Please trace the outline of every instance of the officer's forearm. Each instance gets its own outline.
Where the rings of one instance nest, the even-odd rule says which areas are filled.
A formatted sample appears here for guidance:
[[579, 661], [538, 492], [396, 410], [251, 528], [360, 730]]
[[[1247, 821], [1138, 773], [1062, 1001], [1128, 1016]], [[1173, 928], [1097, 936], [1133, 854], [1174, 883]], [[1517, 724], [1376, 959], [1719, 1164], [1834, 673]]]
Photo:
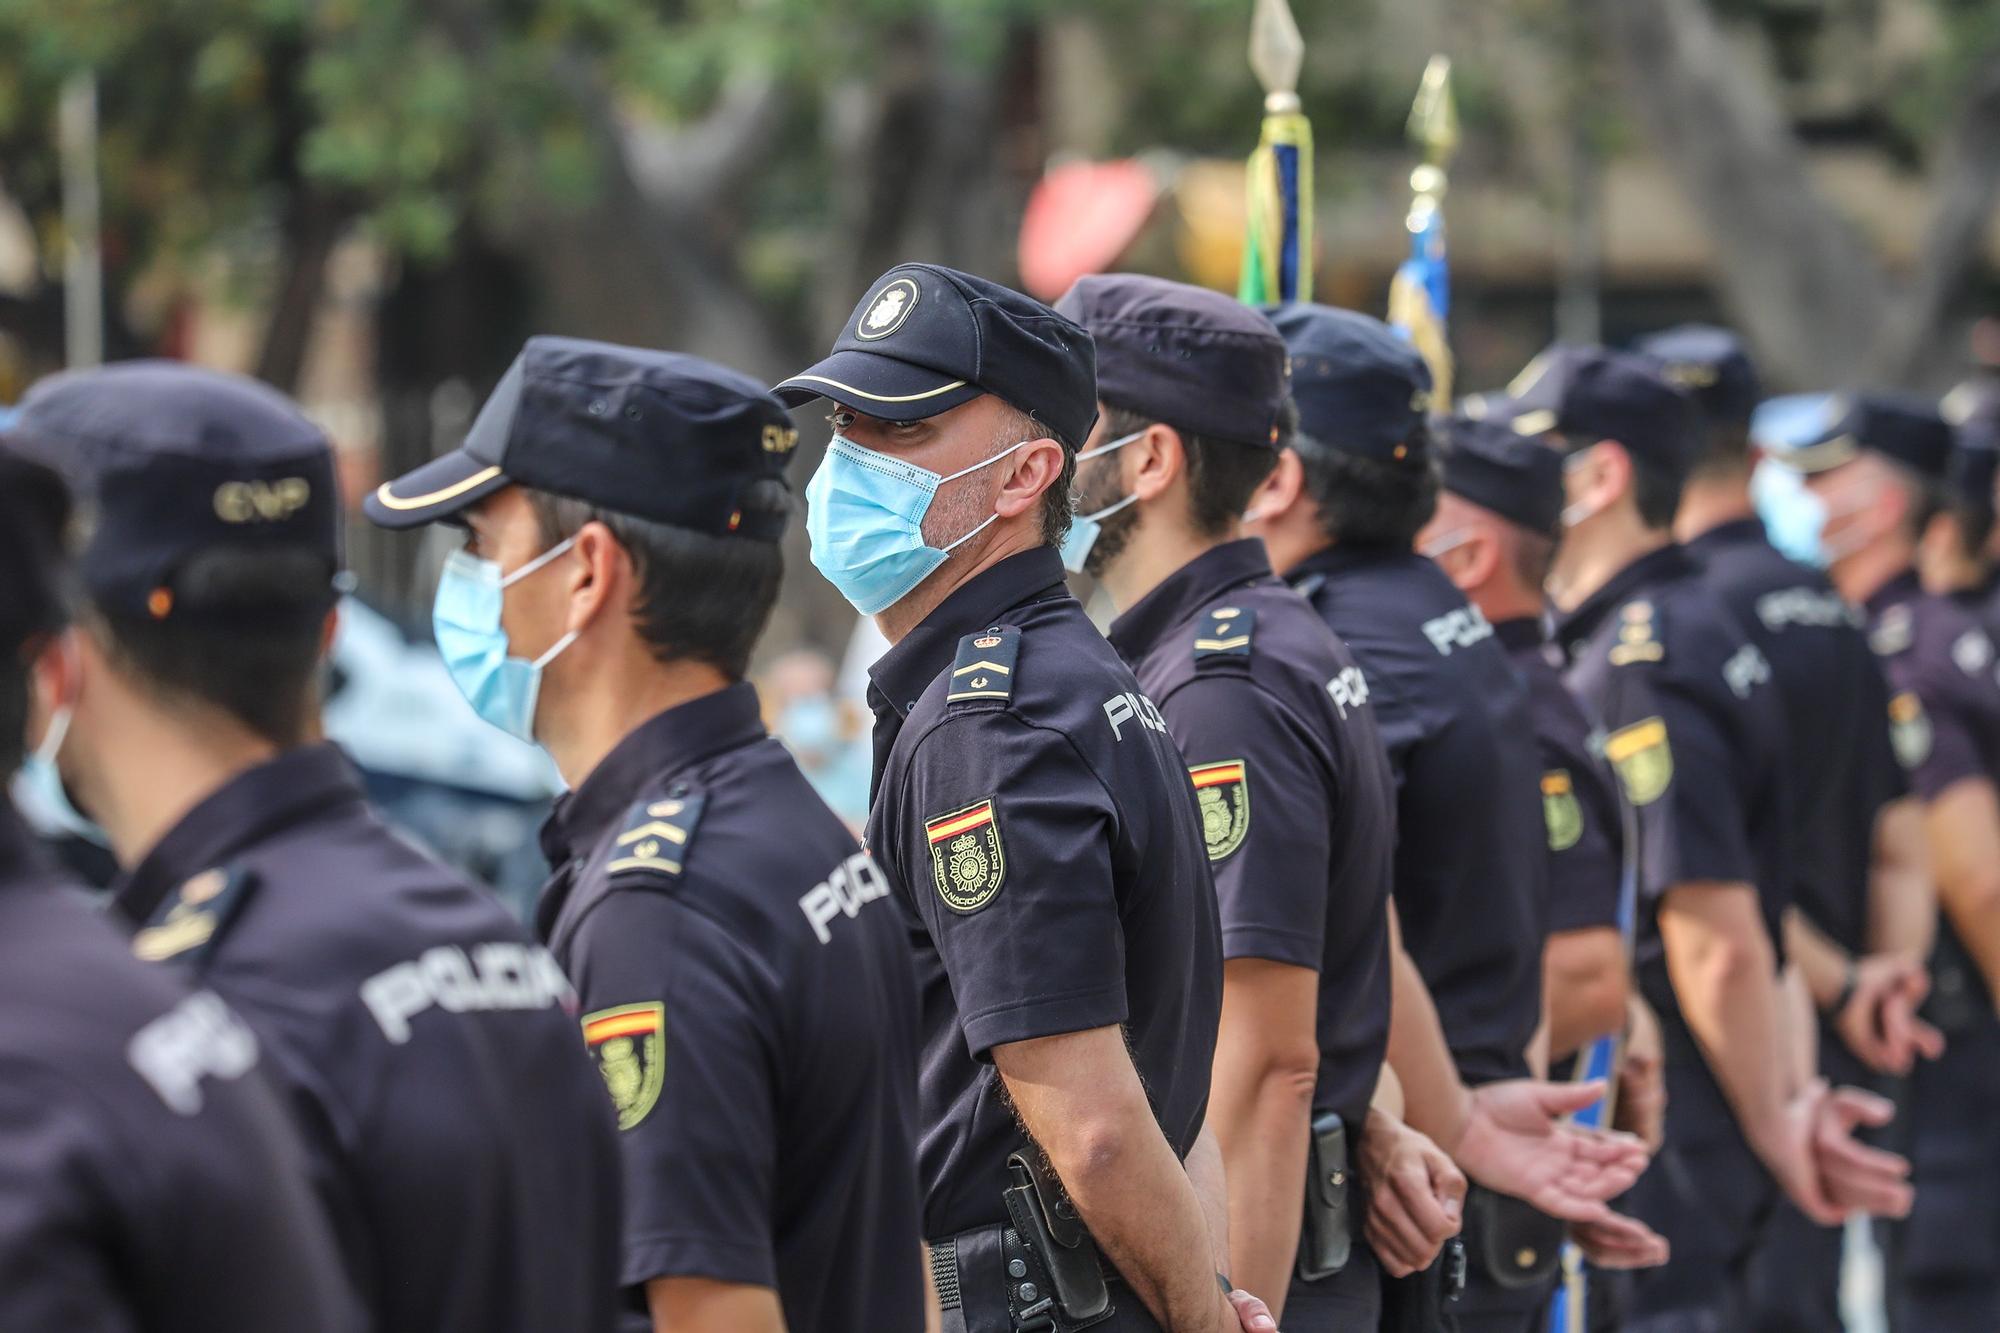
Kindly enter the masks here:
[[1748, 1141], [1761, 1152], [1780, 1137], [1785, 1105], [1792, 1091], [1783, 1024], [1785, 1019], [1773, 947], [1761, 920], [1755, 890], [1743, 883], [1696, 882], [1674, 886], [1666, 895], [1658, 916], [1670, 979], [1683, 1017], [1700, 1046]]
[[1950, 921], [1954, 932], [1979, 969], [1992, 996], [2000, 997], [2000, 805], [1993, 783], [1978, 778], [1953, 784], [1929, 803], [1927, 818], [1939, 902]]
[[1024, 1127], [1048, 1157], [1096, 1242], [1139, 1298], [1169, 1333], [1206, 1333], [1235, 1327], [1235, 1317], [1214, 1276], [1208, 1229], [1197, 1194], [1175, 1152], [1162, 1135], [1118, 1027], [1108, 1027], [998, 1046], [992, 1055]]
[[1237, 1284], [1263, 1297], [1280, 1317], [1301, 1231], [1310, 1118], [1319, 1060], [1315, 1019], [1319, 976], [1310, 969], [1250, 958], [1225, 963], [1224, 997], [1209, 1099], [1209, 1123], [1221, 1148], [1228, 1184], [1229, 1274]]
[[1221, 1150], [1209, 1124], [1205, 1124], [1182, 1164], [1196, 1193], [1209, 1234], [1211, 1259], [1217, 1274], [1230, 1273], [1229, 1248], [1228, 1184]]
[[1922, 802], [1906, 797], [1883, 807], [1876, 818], [1869, 892], [1869, 951], [1877, 953], [1898, 953], [1917, 958], [1928, 958], [1934, 937], [1937, 904]]
[[1788, 964], [1782, 973], [1783, 1035], [1789, 1070], [1789, 1085], [1794, 1088], [1802, 1086], [1817, 1076], [1819, 1065], [1817, 1007], [1803, 973], [1796, 964]]
[[1800, 974], [1813, 1003], [1820, 1009], [1827, 1009], [1836, 1002], [1845, 986], [1853, 958], [1813, 925], [1796, 905], [1787, 910], [1784, 919], [1786, 951], [1790, 963]]
[[769, 1288], [702, 1278], [678, 1277], [650, 1280], [645, 1286], [655, 1333], [786, 1333], [786, 1325], [776, 1292]]
[[1623, 942], [1617, 930], [1606, 926], [1555, 932], [1549, 937], [1544, 953], [1545, 984], [1548, 996], [1549, 1051], [1558, 1058], [1570, 1055], [1597, 1038], [1621, 1031], [1625, 1022], [1629, 989]]
[[1392, 1005], [1388, 1061], [1402, 1087], [1405, 1106], [1404, 1122], [1424, 1133], [1448, 1154], [1455, 1152], [1471, 1115], [1471, 1099], [1452, 1060], [1433, 1001], [1414, 962], [1402, 948], [1393, 910], [1391, 920]]

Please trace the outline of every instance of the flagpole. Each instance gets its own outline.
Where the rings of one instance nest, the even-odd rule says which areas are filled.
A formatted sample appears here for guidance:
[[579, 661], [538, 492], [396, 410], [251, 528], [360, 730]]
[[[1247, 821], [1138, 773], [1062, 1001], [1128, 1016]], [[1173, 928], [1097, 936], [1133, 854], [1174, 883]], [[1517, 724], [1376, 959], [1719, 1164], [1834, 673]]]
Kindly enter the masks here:
[[1253, 305], [1309, 301], [1312, 293], [1313, 151], [1311, 131], [1297, 91], [1305, 44], [1286, 0], [1256, 0], [1249, 40], [1249, 62], [1266, 95], [1259, 144], [1250, 156], [1246, 173], [1248, 220], [1238, 299]]
[[1450, 294], [1448, 253], [1442, 204], [1448, 187], [1448, 171], [1460, 141], [1459, 121], [1451, 88], [1451, 61], [1441, 54], [1432, 56], [1423, 74], [1408, 123], [1408, 135], [1419, 150], [1420, 161], [1411, 174], [1412, 201], [1405, 223], [1411, 239], [1410, 256], [1399, 268], [1391, 284], [1388, 320], [1412, 341], [1432, 369], [1435, 402], [1449, 406], [1454, 367], [1448, 341]]

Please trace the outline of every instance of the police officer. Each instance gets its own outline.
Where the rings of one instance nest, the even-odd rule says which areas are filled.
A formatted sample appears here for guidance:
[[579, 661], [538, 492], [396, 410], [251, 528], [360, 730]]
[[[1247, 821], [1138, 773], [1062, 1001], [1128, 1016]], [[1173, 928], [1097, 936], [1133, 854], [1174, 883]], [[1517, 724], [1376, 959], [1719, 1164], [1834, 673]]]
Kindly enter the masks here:
[[1929, 402], [1909, 396], [1870, 394], [1837, 400], [1820, 435], [1785, 459], [1802, 470], [1828, 513], [1823, 535], [1836, 587], [1868, 612], [1870, 644], [1884, 663], [1893, 693], [1889, 705], [1897, 751], [1924, 806], [1940, 916], [1931, 964], [1935, 988], [1924, 1013], [1947, 1037], [1942, 1058], [1917, 1065], [1908, 1088], [1907, 1137], [1916, 1187], [1916, 1206], [1890, 1246], [1889, 1308], [1895, 1328], [1945, 1332], [1992, 1328], [2000, 1317], [2000, 1273], [1989, 1238], [2000, 1234], [2000, 1149], [1991, 1130], [2000, 1109], [2000, 904], [2000, 695], [1993, 640], [1961, 607], [1920, 587], [1916, 566], [1920, 546], [1941, 539], [1951, 457], [1950, 431]]
[[[1911, 800], [1891, 743], [1887, 688], [1860, 627], [1860, 612], [1842, 599], [1822, 573], [1787, 559], [1770, 543], [1752, 505], [1750, 421], [1760, 395], [1755, 369], [1741, 341], [1724, 329], [1698, 325], [1675, 328], [1642, 340], [1636, 348], [1691, 397], [1703, 419], [1700, 447], [1683, 490], [1675, 532], [1705, 581], [1764, 654], [1787, 726], [1783, 763], [1794, 790], [1792, 905], [1785, 918], [1785, 952], [1801, 972], [1818, 1012], [1820, 1069], [1838, 1083], [1867, 1084], [1876, 1074], [1905, 1076], [1918, 1052], [1936, 1053], [1936, 1033], [1913, 1017], [1926, 985], [1920, 952], [1890, 949], [1871, 939], [1870, 923], [1894, 920], [1899, 905], [1888, 898], [1921, 890], [1925, 867], [1921, 810]], [[1781, 1199], [1753, 1263], [1750, 1283], [1755, 1328], [1838, 1333], [1842, 1231], [1814, 1225]]]
[[1560, 462], [1552, 451], [1498, 423], [1460, 417], [1451, 421], [1440, 452], [1441, 492], [1436, 513], [1417, 536], [1417, 550], [1433, 559], [1485, 618], [1529, 688], [1530, 713], [1542, 763], [1540, 779], [1550, 881], [1549, 932], [1544, 955], [1551, 1063], [1559, 1066], [1598, 1038], [1623, 1031], [1629, 1018], [1626, 949], [1619, 925], [1623, 835], [1618, 800], [1592, 742], [1595, 728], [1547, 655], [1542, 588], [1554, 550], [1562, 504]]
[[1670, 528], [1697, 445], [1698, 420], [1691, 402], [1639, 358], [1587, 348], [1556, 348], [1523, 372], [1508, 411], [1517, 434], [1542, 438], [1564, 453], [1564, 532], [1549, 579], [1571, 683], [1609, 731], [1604, 750], [1636, 815], [1641, 919], [1638, 979], [1664, 1029], [1669, 1113], [1661, 1160], [1635, 1189], [1631, 1207], [1670, 1239], [1672, 1259], [1634, 1280], [1631, 1328], [1649, 1333], [1744, 1326], [1743, 1271], [1777, 1183], [1818, 1222], [1836, 1222], [1847, 1205], [1893, 1209], [1907, 1202], [1897, 1159], [1855, 1145], [1847, 1134], [1857, 1120], [1885, 1120], [1887, 1105], [1851, 1089], [1831, 1094], [1805, 1064], [1805, 1016], [1794, 1012], [1778, 975], [1782, 916], [1791, 885], [1787, 791], [1781, 771], [1783, 732], [1769, 688], [1769, 666], [1672, 541]]
[[1919, 546], [1920, 573], [1926, 589], [1949, 596], [1993, 634], [2000, 633], [2000, 563], [1994, 551], [2000, 544], [2000, 523], [1995, 522], [1996, 484], [2000, 484], [2000, 382], [1976, 379], [1956, 388], [1939, 403], [1939, 412], [1953, 428], [1954, 442], [1948, 478], [1948, 500], [1938, 538]]
[[[1222, 964], [1217, 910], [1194, 792], [1158, 709], [1065, 590], [1058, 547], [1069, 525], [1073, 455], [1097, 416], [1091, 338], [1073, 322], [997, 284], [937, 265], [904, 264], [881, 276], [859, 302], [828, 358], [777, 386], [787, 402], [832, 399], [834, 436], [806, 491], [813, 563], [894, 645], [869, 671], [876, 723], [874, 788], [867, 843], [910, 916], [923, 1001], [920, 1174], [933, 1273], [951, 1330], [1070, 1329], [1110, 1315], [1101, 1328], [1220, 1330], [1240, 1318], [1217, 1281], [1213, 1225], [1182, 1161], [1198, 1147], [1218, 1018]], [[1205, 1143], [1193, 1166], [1213, 1194]]]
[[[257, 1040], [212, 992], [190, 993], [131, 957], [122, 940], [42, 858], [26, 826], [0, 794], [0, 1212], [0, 1327], [24, 1330], [146, 1329], [188, 1333], [258, 1333], [277, 1328], [330, 1331], [359, 1328], [359, 1314], [306, 1179], [304, 1158], [280, 1104], [260, 1076]], [[33, 728], [45, 744], [53, 714], [69, 697], [35, 706], [36, 677], [63, 691], [74, 687], [69, 672], [30, 663], [64, 651], [51, 645], [65, 632], [57, 553], [68, 504], [52, 473], [0, 452], [0, 672], [0, 778], [13, 776]]]
[[[1395, 894], [1402, 937], [1433, 998], [1460, 1078], [1470, 1087], [1523, 1075], [1541, 1011], [1541, 945], [1547, 929], [1547, 881], [1536, 753], [1525, 686], [1485, 619], [1411, 543], [1433, 510], [1437, 486], [1428, 425], [1431, 379], [1422, 359], [1384, 324], [1355, 312], [1298, 304], [1273, 313], [1291, 355], [1298, 436], [1253, 500], [1250, 530], [1263, 536], [1276, 566], [1351, 648], [1363, 672], [1398, 784]], [[1474, 1259], [1458, 1317], [1469, 1329], [1526, 1329], [1554, 1283], [1560, 1226], [1485, 1190], [1468, 1199], [1467, 1245]]]
[[[1411, 1202], [1445, 1237], [1455, 1231], [1465, 1181], [1430, 1140], [1370, 1106], [1387, 1048], [1390, 1000], [1387, 913], [1394, 831], [1394, 789], [1359, 667], [1307, 604], [1273, 575], [1261, 542], [1235, 535], [1250, 494], [1275, 464], [1286, 391], [1286, 348], [1267, 318], [1221, 294], [1147, 276], [1084, 277], [1056, 306], [1090, 331], [1096, 345], [1099, 417], [1081, 457], [1079, 516], [1065, 545], [1065, 562], [1096, 577], [1123, 611], [1108, 633], [1185, 753], [1223, 916], [1224, 1000], [1209, 1106], [1229, 1181], [1231, 1276], [1274, 1297], [1273, 1311], [1291, 1331], [1374, 1328], [1380, 1319], [1380, 1270], [1360, 1231], [1362, 1200], [1350, 1183], [1363, 1157], [1411, 1152], [1427, 1161], [1427, 1188]], [[1413, 1266], [1428, 1266], [1438, 1250], [1427, 1233]]]
[[332, 622], [340, 511], [327, 439], [277, 393], [246, 379], [155, 362], [138, 362], [46, 379], [27, 395], [12, 431], [83, 477], [97, 522], [81, 562], [88, 607], [75, 640], [67, 729], [47, 746], [83, 810], [105, 829], [124, 870], [113, 911], [135, 929], [134, 952], [197, 978], [236, 1007], [257, 1033], [300, 1116], [318, 1189], [376, 1330], [604, 1329], [611, 1323], [617, 1213], [614, 1128], [573, 1026], [575, 995], [558, 968], [493, 898], [416, 851], [374, 817], [345, 758], [316, 737], [316, 679]]
[[543, 744], [569, 785], [542, 837], [555, 872], [537, 908], [537, 926], [582, 995], [582, 1033], [617, 1107], [625, 1167], [625, 1230], [620, 1265], [630, 1319], [665, 1330], [911, 1330], [922, 1326], [924, 1287], [916, 1181], [916, 998], [905, 933], [877, 867], [814, 794], [785, 748], [765, 732], [745, 669], [778, 594], [789, 492], [782, 475], [797, 439], [783, 408], [754, 380], [694, 357], [563, 338], [531, 338], [461, 448], [379, 489], [365, 507], [385, 527], [447, 521], [467, 530], [437, 589], [436, 631], [454, 676], [481, 714]]

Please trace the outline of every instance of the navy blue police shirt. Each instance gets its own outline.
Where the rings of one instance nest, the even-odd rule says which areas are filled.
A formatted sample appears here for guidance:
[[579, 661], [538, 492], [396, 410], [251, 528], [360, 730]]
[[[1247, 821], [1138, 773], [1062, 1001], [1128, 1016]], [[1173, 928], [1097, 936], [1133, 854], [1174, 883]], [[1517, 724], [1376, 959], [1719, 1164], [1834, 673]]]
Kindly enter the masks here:
[[0, 1329], [73, 1333], [263, 1333], [277, 1329], [317, 1333], [360, 1329], [360, 1317], [330, 1233], [307, 1183], [303, 1153], [281, 1103], [260, 1076], [258, 1040], [212, 992], [184, 990], [162, 971], [134, 961], [119, 935], [44, 863], [31, 833], [0, 797]]
[[625, 1227], [620, 1274], [630, 1315], [643, 1315], [647, 1280], [689, 1276], [775, 1289], [788, 1327], [842, 1333], [921, 1327], [923, 1298], [916, 1170], [917, 1012], [906, 933], [879, 870], [812, 790], [787, 750], [762, 727], [755, 688], [741, 683], [664, 711], [627, 735], [553, 813], [542, 839], [555, 871], [537, 910], [537, 925], [583, 997], [583, 1034], [618, 1112], [625, 1169]]
[[1362, 1127], [1387, 1047], [1390, 987], [1387, 915], [1394, 836], [1394, 787], [1360, 670], [1347, 650], [1301, 598], [1273, 575], [1261, 540], [1239, 540], [1214, 547], [1178, 570], [1125, 612], [1110, 628], [1110, 641], [1133, 667], [1145, 695], [1156, 702], [1185, 757], [1197, 797], [1220, 908], [1224, 959], [1263, 959], [1318, 972], [1317, 1031], [1320, 1059], [1313, 1101], [1315, 1112], [1337, 1111], [1355, 1134]]
[[115, 910], [138, 927], [132, 947], [141, 958], [171, 961], [227, 1000], [255, 1029], [303, 1130], [316, 1185], [377, 1333], [483, 1333], [612, 1327], [618, 1217], [615, 1127], [576, 1033], [576, 996], [554, 961], [488, 892], [474, 887], [397, 836], [368, 808], [358, 777], [336, 748], [322, 744], [291, 749], [238, 775], [194, 806], [116, 887]]
[[1432, 561], [1405, 549], [1335, 546], [1305, 559], [1285, 576], [1351, 650], [1363, 673], [1398, 788], [1394, 894], [1405, 946], [1432, 993], [1460, 1077], [1471, 1086], [1527, 1073], [1525, 1050], [1542, 1016], [1542, 950], [1548, 922], [1548, 870], [1539, 797], [1541, 766], [1530, 719], [1527, 687], [1484, 620]]
[[[1968, 778], [2000, 781], [2000, 683], [1994, 640], [1956, 600], [1924, 593], [1913, 571], [1887, 582], [1866, 601], [1870, 645], [1880, 659], [1891, 686], [1889, 712], [1896, 751], [1907, 772], [1912, 793], [1927, 803]], [[1990, 1023], [1994, 1010], [1982, 974], [1957, 936], [1947, 914], [1939, 914], [1931, 1011], [1947, 1006]]]
[[1668, 545], [1634, 561], [1556, 623], [1556, 637], [1569, 663], [1566, 679], [1607, 730], [1604, 752], [1634, 813], [1637, 835], [1637, 956], [1640, 988], [1661, 1019], [1670, 1066], [1685, 1075], [1688, 1096], [1676, 1089], [1675, 1127], [1734, 1123], [1726, 1101], [1679, 1014], [1656, 921], [1660, 901], [1677, 885], [1698, 882], [1746, 883], [1754, 888], [1774, 952], [1783, 959], [1782, 919], [1794, 880], [1790, 855], [1791, 817], [1783, 765], [1785, 730], [1765, 659], [1678, 546]]
[[1618, 927], [1625, 838], [1620, 805], [1601, 755], [1602, 736], [1551, 660], [1546, 634], [1540, 618], [1524, 617], [1495, 623], [1494, 632], [1529, 687], [1530, 711], [1542, 765], [1540, 781], [1550, 880], [1548, 929], [1552, 932]]
[[1684, 545], [1706, 581], [1766, 656], [1786, 723], [1786, 768], [1793, 786], [1794, 901], [1817, 928], [1851, 954], [1867, 953], [1868, 896], [1875, 821], [1882, 807], [1906, 793], [1907, 785], [1891, 742], [1887, 685], [1862, 632], [1863, 614], [1844, 601], [1821, 572], [1787, 559], [1769, 541], [1759, 520], [1748, 518], [1717, 525]]
[[871, 668], [870, 702], [876, 715], [874, 796], [866, 841], [909, 915], [922, 1003], [921, 1162], [925, 1236], [936, 1241], [1004, 1220], [1008, 1156], [1026, 1145], [989, 1054], [1002, 1044], [1120, 1025], [1167, 1141], [1184, 1157], [1202, 1127], [1220, 1008], [1222, 950], [1217, 906], [1194, 790], [1159, 710], [1066, 589], [1057, 553], [1040, 547], [1003, 560], [960, 586]]

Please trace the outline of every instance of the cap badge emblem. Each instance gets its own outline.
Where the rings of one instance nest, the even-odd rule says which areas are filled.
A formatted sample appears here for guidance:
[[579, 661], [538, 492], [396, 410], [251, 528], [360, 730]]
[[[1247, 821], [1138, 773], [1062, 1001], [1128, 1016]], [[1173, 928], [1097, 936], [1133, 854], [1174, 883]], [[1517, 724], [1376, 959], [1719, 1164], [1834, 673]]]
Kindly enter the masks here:
[[889, 336], [905, 322], [918, 303], [920, 290], [914, 280], [900, 277], [888, 285], [880, 292], [861, 319], [856, 336], [864, 340], [875, 340]]

